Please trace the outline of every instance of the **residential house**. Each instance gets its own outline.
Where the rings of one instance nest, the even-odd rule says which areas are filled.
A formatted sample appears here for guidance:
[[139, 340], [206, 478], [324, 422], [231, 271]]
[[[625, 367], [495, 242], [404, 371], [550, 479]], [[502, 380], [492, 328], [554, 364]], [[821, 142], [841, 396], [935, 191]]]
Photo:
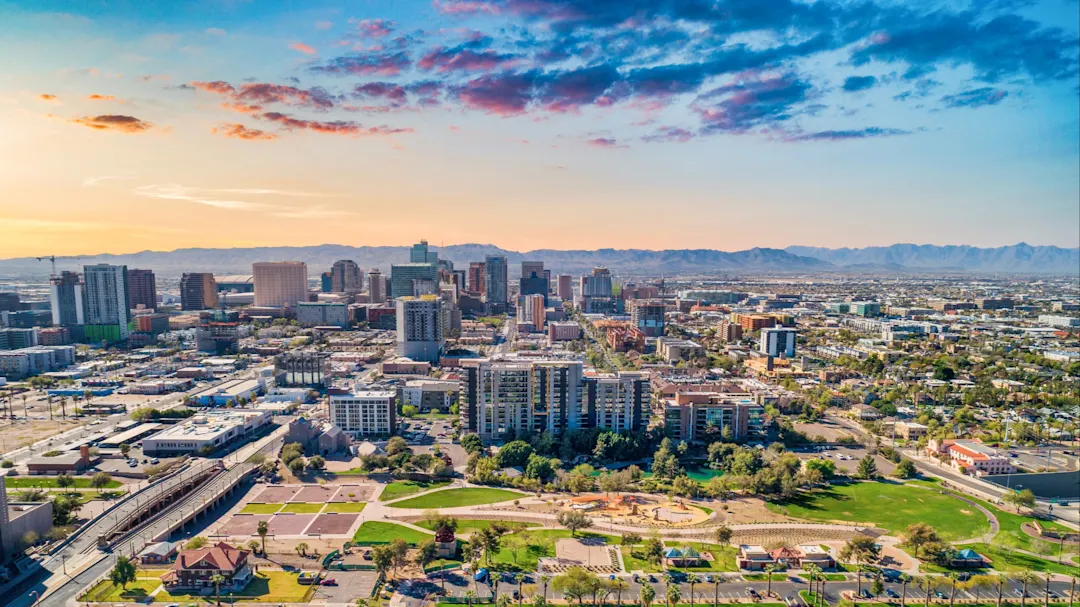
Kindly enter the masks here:
[[197, 592], [203, 591], [214, 592], [215, 586], [212, 580], [215, 575], [222, 575], [225, 580], [220, 587], [221, 592], [239, 591], [246, 587], [253, 577], [253, 570], [248, 561], [249, 551], [236, 548], [222, 541], [214, 545], [192, 550], [180, 551], [171, 569], [161, 578], [166, 590], [171, 593], [190, 591]]

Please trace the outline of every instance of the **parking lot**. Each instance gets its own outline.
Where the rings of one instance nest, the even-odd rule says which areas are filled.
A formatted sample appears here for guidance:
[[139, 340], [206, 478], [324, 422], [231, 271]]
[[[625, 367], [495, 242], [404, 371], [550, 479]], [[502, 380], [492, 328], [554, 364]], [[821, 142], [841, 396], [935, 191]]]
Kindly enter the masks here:
[[328, 603], [353, 603], [358, 598], [366, 598], [370, 596], [378, 577], [376, 571], [329, 571], [325, 578], [335, 580], [336, 585], [323, 585], [318, 588], [311, 601], [324, 601]]
[[408, 419], [403, 421], [400, 432], [416, 453], [433, 453], [436, 444], [441, 452], [447, 454], [451, 459], [454, 467], [467, 463], [468, 455], [460, 445], [452, 441], [454, 431], [450, 418], [439, 418], [437, 419]]

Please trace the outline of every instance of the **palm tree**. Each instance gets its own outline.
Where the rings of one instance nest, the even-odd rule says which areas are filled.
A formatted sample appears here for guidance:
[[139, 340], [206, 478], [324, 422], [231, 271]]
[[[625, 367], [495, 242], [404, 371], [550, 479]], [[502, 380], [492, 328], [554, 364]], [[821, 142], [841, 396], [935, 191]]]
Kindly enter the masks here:
[[612, 582], [612, 586], [617, 594], [617, 605], [621, 607], [621, 598], [622, 592], [628, 588], [628, 583], [621, 578], [617, 578]]
[[1051, 573], [1047, 572], [1044, 577], [1045, 578], [1044, 597], [1044, 607], [1049, 607], [1050, 590], [1050, 586], [1051, 578], [1052, 577]]
[[543, 596], [546, 601], [547, 599], [547, 591], [548, 585], [552, 578], [548, 575], [541, 575], [539, 578], [543, 586]]
[[1076, 584], [1077, 580], [1080, 575], [1073, 571], [1070, 575], [1071, 580], [1070, 589], [1070, 607], [1075, 601], [1075, 594]]
[[515, 575], [515, 580], [517, 584], [518, 590], [518, 604], [520, 605], [523, 598], [522, 589], [522, 585], [525, 580], [525, 576], [522, 572]]
[[301, 556], [306, 557], [306, 550], [310, 547], [306, 542], [301, 542], [296, 545], [295, 549]]
[[218, 607], [220, 607], [221, 603], [220, 598], [220, 586], [225, 580], [224, 576], [220, 574], [214, 574], [211, 578], [211, 582], [214, 584], [215, 588], [216, 599]]
[[261, 550], [264, 557], [266, 556], [265, 539], [268, 534], [269, 530], [267, 521], [259, 521], [257, 528], [257, 533], [261, 540]]
[[470, 572], [473, 578], [474, 589], [477, 587], [476, 573], [479, 569], [479, 563], [478, 559], [474, 558], [471, 562]]
[[718, 607], [719, 601], [719, 588], [724, 578], [720, 574], [716, 574], [714, 578], [714, 607]]
[[1003, 594], [1003, 589], [1004, 585], [1007, 580], [1006, 576], [1002, 575], [996, 575], [994, 577], [997, 589], [997, 595], [996, 606], [1001, 607], [1001, 605]]
[[700, 582], [700, 580], [696, 574], [690, 573], [687, 580], [690, 586], [690, 603], [691, 607], [693, 607], [694, 603], [694, 588], [696, 584]]
[[905, 607], [906, 599], [906, 590], [908, 585], [912, 579], [910, 575], [906, 574], [900, 574], [899, 579], [902, 585], [902, 591], [901, 596], [900, 607]]
[[764, 568], [767, 580], [767, 596], [772, 597], [771, 588], [772, 575], [778, 568], [775, 564], [769, 563]]
[[[809, 591], [812, 596], [815, 592], [815, 584], [821, 571], [821, 568], [815, 564], [811, 563], [803, 565], [802, 569], [809, 578]], [[816, 602], [816, 596], [815, 598], [815, 604]]]
[[650, 607], [655, 597], [655, 590], [650, 584], [644, 584], [640, 586], [639, 597], [640, 607]]
[[946, 574], [946, 578], [950, 580], [951, 586], [950, 590], [949, 603], [950, 607], [954, 606], [955, 597], [957, 584], [959, 580], [959, 574], [952, 572]]
[[681, 593], [678, 584], [671, 584], [669, 583], [666, 588], [665, 595], [666, 600], [669, 607], [672, 605], [677, 605], [681, 599]]
[[465, 596], [468, 606], [471, 607], [474, 600], [476, 600], [478, 596], [477, 593], [472, 590], [468, 590], [465, 594]]
[[919, 589], [925, 591], [925, 600], [924, 605], [929, 605], [930, 594], [935, 588], [937, 584], [936, 580], [928, 575], [916, 579], [916, 584]]
[[1025, 607], [1026, 603], [1028, 585], [1033, 582], [1037, 581], [1037, 576], [1033, 573], [1029, 571], [1023, 571], [1015, 575], [1014, 579], [1022, 584], [1021, 607]]

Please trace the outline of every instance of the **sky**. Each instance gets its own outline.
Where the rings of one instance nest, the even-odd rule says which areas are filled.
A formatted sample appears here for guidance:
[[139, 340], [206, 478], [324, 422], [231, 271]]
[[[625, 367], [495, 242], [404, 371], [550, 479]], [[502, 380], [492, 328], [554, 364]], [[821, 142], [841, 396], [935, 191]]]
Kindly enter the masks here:
[[354, 0], [0, 1], [0, 257], [116, 253], [196, 247], [406, 244], [424, 238], [435, 244], [490, 243], [512, 250], [622, 248], [860, 247], [893, 243], [1080, 246], [1080, 4], [1075, 0], [888, 1], [880, 0]]

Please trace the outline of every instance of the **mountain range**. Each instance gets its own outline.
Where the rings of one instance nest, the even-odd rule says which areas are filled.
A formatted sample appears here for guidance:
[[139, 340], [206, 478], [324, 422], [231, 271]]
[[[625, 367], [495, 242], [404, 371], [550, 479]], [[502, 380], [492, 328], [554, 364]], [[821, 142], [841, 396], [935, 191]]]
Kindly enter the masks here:
[[[880, 247], [830, 249], [794, 245], [785, 249], [756, 248], [733, 252], [705, 249], [646, 250], [638, 249], [559, 250], [545, 249], [523, 252], [505, 250], [492, 245], [466, 244], [430, 248], [459, 268], [467, 268], [469, 261], [482, 261], [486, 255], [506, 255], [512, 276], [522, 260], [542, 260], [553, 272], [579, 274], [601, 264], [620, 274], [677, 274], [755, 271], [778, 272], [992, 272], [1036, 273], [1080, 275], [1080, 249], [1020, 244], [994, 248], [902, 244]], [[129, 268], [149, 268], [166, 277], [193, 271], [208, 271], [218, 274], [249, 274], [252, 262], [287, 260], [306, 262], [312, 275], [325, 270], [337, 259], [353, 259], [364, 269], [379, 268], [387, 274], [391, 264], [407, 262], [410, 247], [400, 246], [358, 247], [328, 244], [301, 247], [195, 248], [122, 254], [99, 254], [56, 258], [57, 270], [77, 270], [83, 265], [98, 263], [126, 264]], [[0, 260], [0, 274], [28, 276], [48, 275], [49, 263], [33, 257]]]

